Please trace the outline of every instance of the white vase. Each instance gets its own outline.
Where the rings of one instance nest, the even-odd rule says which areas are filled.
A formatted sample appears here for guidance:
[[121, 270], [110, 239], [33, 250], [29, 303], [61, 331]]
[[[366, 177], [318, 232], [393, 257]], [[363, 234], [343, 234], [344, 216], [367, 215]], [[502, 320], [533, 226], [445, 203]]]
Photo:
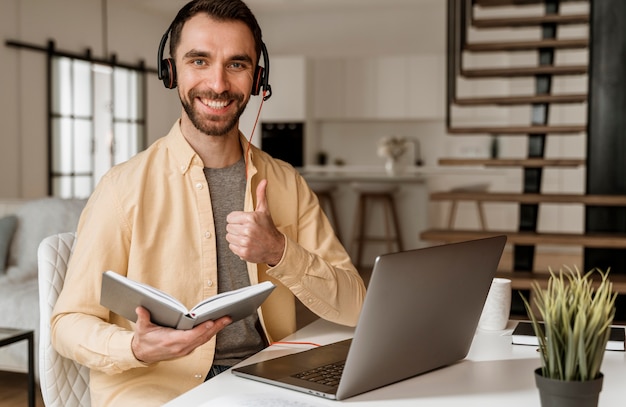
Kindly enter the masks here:
[[385, 170], [388, 175], [391, 176], [397, 175], [398, 171], [398, 165], [397, 161], [393, 158], [389, 158], [388, 157], [385, 163]]

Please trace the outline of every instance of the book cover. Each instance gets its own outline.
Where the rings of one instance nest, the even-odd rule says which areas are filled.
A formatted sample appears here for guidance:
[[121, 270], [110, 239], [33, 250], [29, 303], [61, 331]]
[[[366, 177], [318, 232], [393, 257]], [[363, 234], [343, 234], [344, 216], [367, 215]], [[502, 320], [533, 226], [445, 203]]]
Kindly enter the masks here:
[[[520, 321], [512, 332], [512, 343], [518, 345], [525, 345], [538, 346], [539, 344], [531, 322], [524, 321]], [[624, 326], [612, 326], [608, 342], [607, 341], [606, 350], [623, 351], [625, 350], [625, 345], [626, 331]]]
[[150, 313], [152, 322], [162, 326], [185, 330], [190, 329], [203, 322], [216, 319], [225, 316], [231, 317], [234, 322], [254, 313], [276, 286], [268, 281], [213, 296], [202, 301], [189, 310], [180, 301], [166, 293], [148, 285], [130, 279], [112, 271], [103, 272], [100, 303], [115, 313], [135, 323], [137, 316], [135, 312], [136, 307], [141, 306], [147, 309]]

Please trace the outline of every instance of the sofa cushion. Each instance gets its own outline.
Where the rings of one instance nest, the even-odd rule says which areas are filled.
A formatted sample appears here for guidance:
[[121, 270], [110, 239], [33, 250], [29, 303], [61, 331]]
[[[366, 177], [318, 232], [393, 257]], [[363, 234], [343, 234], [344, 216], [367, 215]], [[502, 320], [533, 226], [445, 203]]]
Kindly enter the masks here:
[[84, 199], [66, 199], [50, 197], [26, 202], [15, 213], [18, 219], [16, 230], [11, 244], [8, 267], [5, 273], [15, 279], [32, 278], [37, 278], [37, 250], [40, 243], [46, 237], [58, 233], [75, 231], [82, 211], [86, 202]]
[[8, 215], [0, 219], [0, 274], [4, 274], [6, 266], [8, 262], [8, 253], [9, 249], [17, 224], [17, 216], [13, 215]]

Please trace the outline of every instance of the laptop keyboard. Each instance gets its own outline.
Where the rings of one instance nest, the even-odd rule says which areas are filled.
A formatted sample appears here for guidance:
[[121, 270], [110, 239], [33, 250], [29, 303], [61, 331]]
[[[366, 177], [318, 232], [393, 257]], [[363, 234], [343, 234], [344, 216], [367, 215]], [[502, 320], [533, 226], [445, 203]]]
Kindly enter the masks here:
[[342, 374], [345, 363], [345, 361], [340, 361], [315, 368], [293, 375], [296, 378], [308, 381], [333, 387], [338, 385]]

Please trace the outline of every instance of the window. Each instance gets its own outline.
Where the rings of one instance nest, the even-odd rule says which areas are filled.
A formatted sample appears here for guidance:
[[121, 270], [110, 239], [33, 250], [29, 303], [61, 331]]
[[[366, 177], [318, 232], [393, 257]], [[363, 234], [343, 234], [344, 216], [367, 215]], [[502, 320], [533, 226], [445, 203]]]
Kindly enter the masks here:
[[52, 55], [50, 61], [50, 110], [49, 121], [50, 125], [49, 188], [50, 195], [65, 198], [83, 198], [88, 197], [103, 174], [113, 166], [127, 160], [145, 147], [145, 102], [144, 98], [145, 76], [144, 71], [107, 64], [103, 64], [83, 59]]

